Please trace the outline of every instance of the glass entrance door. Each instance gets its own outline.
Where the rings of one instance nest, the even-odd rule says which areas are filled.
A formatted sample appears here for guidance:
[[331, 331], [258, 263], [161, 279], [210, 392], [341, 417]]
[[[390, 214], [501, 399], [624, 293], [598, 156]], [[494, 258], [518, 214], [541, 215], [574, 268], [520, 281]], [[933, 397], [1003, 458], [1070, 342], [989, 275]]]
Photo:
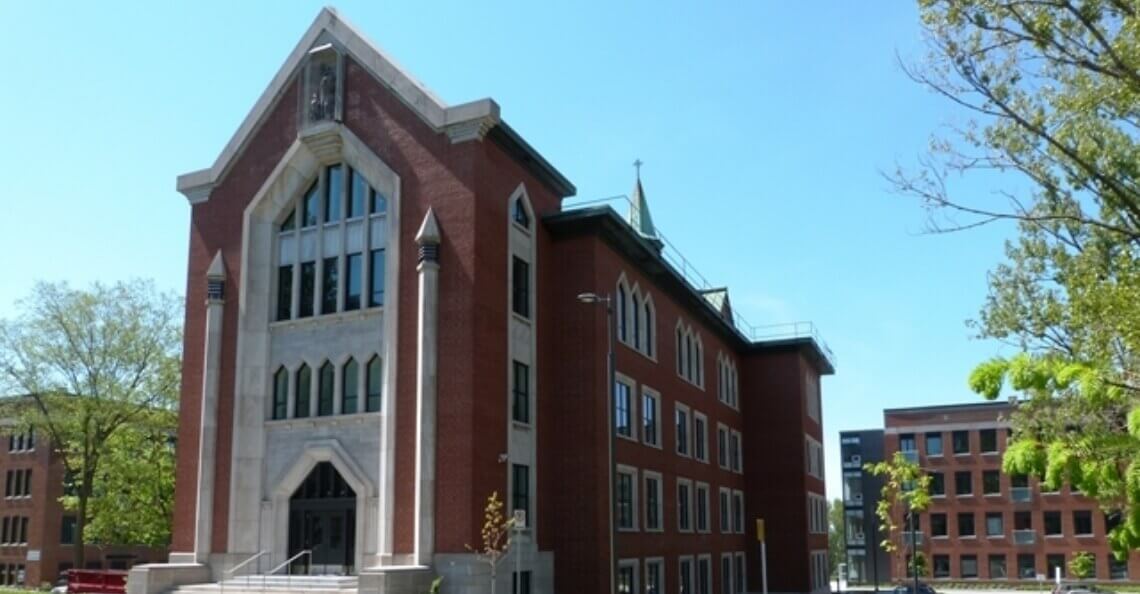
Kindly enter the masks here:
[[355, 494], [332, 465], [326, 461], [317, 465], [291, 498], [289, 519], [289, 557], [307, 549], [311, 554], [296, 560], [290, 570], [293, 574], [336, 575], [347, 575], [355, 573]]

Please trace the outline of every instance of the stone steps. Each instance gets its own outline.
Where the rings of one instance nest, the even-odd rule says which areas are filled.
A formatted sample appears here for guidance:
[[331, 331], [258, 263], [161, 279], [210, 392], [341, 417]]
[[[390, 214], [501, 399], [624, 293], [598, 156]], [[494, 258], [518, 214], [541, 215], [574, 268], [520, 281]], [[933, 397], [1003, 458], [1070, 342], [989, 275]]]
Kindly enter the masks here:
[[222, 583], [210, 583], [181, 586], [172, 590], [170, 594], [252, 594], [266, 592], [277, 594], [285, 594], [295, 592], [305, 592], [321, 594], [345, 594], [358, 591], [358, 579], [354, 576], [322, 576], [300, 575], [293, 576], [281, 575], [264, 576], [254, 575], [232, 578]]

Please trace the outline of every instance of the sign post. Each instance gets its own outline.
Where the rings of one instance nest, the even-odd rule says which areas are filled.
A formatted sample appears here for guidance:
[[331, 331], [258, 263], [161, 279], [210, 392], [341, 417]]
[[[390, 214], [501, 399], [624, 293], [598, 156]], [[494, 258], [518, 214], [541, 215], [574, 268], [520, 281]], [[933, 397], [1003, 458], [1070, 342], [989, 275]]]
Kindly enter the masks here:
[[760, 543], [761, 559], [762, 589], [762, 594], [768, 594], [767, 568], [766, 553], [765, 522], [763, 518], [756, 518], [756, 528], [757, 538]]
[[526, 510], [519, 509], [513, 511], [513, 528], [515, 532], [514, 554], [515, 558], [515, 574], [512, 579], [513, 585], [513, 594], [519, 594], [522, 587], [521, 581], [522, 577], [521, 570], [521, 553], [519, 549], [521, 545], [521, 536], [522, 532], [526, 527], [527, 518]]

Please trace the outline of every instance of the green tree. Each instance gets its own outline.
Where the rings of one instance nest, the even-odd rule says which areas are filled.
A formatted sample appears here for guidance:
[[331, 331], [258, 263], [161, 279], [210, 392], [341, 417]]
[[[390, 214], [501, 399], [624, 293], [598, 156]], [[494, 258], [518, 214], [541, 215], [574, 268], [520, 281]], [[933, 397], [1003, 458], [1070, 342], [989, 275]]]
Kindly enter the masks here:
[[[1014, 221], [1018, 235], [1005, 246], [1005, 260], [989, 275], [989, 291], [978, 320], [971, 323], [979, 336], [1010, 344], [1019, 354], [982, 363], [970, 376], [970, 388], [992, 400], [1008, 387], [1027, 396], [1011, 418], [1015, 431], [1003, 464], [1005, 472], [1039, 476], [1052, 488], [1068, 481], [1108, 509], [1122, 511], [1123, 522], [1109, 537], [1117, 553], [1140, 546], [1140, 363], [1136, 360], [1140, 341], [1140, 66], [1140, 6], [1129, 0], [1058, 0], [1038, 3], [1015, 0], [918, 0], [929, 49], [926, 60], [905, 67], [906, 73], [962, 110], [968, 118], [931, 140], [931, 149], [914, 171], [899, 169], [889, 176], [901, 192], [921, 198], [929, 208], [931, 232], [955, 231], [999, 221]], [[964, 194], [956, 181], [968, 174], [979, 175], [991, 189], [983, 197]]]
[[[121, 539], [151, 543], [166, 539], [166, 531], [155, 524], [169, 523], [171, 462], [166, 452], [173, 431], [179, 384], [182, 304], [179, 299], [159, 292], [151, 281], [133, 281], [107, 285], [96, 283], [88, 289], [74, 289], [65, 284], [37, 283], [28, 297], [18, 302], [19, 317], [0, 321], [0, 385], [6, 393], [22, 395], [5, 399], [5, 415], [47, 438], [70, 478], [64, 503], [77, 514], [77, 544]], [[84, 546], [75, 546], [73, 564], [84, 567]], [[146, 468], [145, 460], [157, 463], [156, 468]]]
[[[908, 527], [905, 523], [900, 525], [899, 521], [906, 522], [910, 514], [918, 514], [927, 509], [931, 502], [929, 490], [930, 478], [915, 461], [910, 460], [903, 452], [895, 452], [891, 459], [865, 465], [865, 469], [873, 475], [883, 477], [884, 482], [875, 511], [880, 523], [879, 531], [883, 536], [880, 546], [889, 553], [898, 553], [899, 565], [906, 568], [906, 574], [911, 575], [917, 570], [918, 575], [925, 575], [925, 556], [920, 552], [912, 557], [908, 567], [906, 550], [910, 545], [906, 537]], [[896, 538], [904, 545], [901, 549], [896, 542]]]
[[512, 531], [515, 525], [515, 518], [505, 518], [503, 511], [505, 506], [495, 490], [488, 498], [484, 510], [484, 522], [481, 532], [481, 543], [477, 548], [467, 545], [467, 549], [475, 553], [478, 558], [489, 565], [491, 593], [495, 593], [498, 566], [513, 544]]
[[1072, 576], [1079, 580], [1084, 580], [1092, 577], [1095, 573], [1095, 555], [1086, 551], [1078, 551], [1069, 562], [1069, 569]]
[[846, 526], [844, 509], [842, 500], [837, 498], [829, 502], [828, 510], [829, 530], [828, 540], [829, 548], [829, 575], [835, 576], [840, 559], [845, 558], [846, 542]]

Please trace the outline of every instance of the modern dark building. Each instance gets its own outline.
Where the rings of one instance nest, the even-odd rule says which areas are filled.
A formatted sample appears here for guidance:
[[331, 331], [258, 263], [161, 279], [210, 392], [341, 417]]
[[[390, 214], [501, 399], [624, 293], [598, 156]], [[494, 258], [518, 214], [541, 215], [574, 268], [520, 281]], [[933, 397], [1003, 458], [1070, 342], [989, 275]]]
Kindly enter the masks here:
[[863, 465], [884, 460], [884, 430], [840, 431], [840, 441], [846, 547], [846, 556], [841, 562], [846, 563], [848, 582], [852, 584], [866, 584], [885, 583], [890, 580], [890, 556], [879, 546], [878, 519], [874, 512], [884, 480], [865, 471]]

